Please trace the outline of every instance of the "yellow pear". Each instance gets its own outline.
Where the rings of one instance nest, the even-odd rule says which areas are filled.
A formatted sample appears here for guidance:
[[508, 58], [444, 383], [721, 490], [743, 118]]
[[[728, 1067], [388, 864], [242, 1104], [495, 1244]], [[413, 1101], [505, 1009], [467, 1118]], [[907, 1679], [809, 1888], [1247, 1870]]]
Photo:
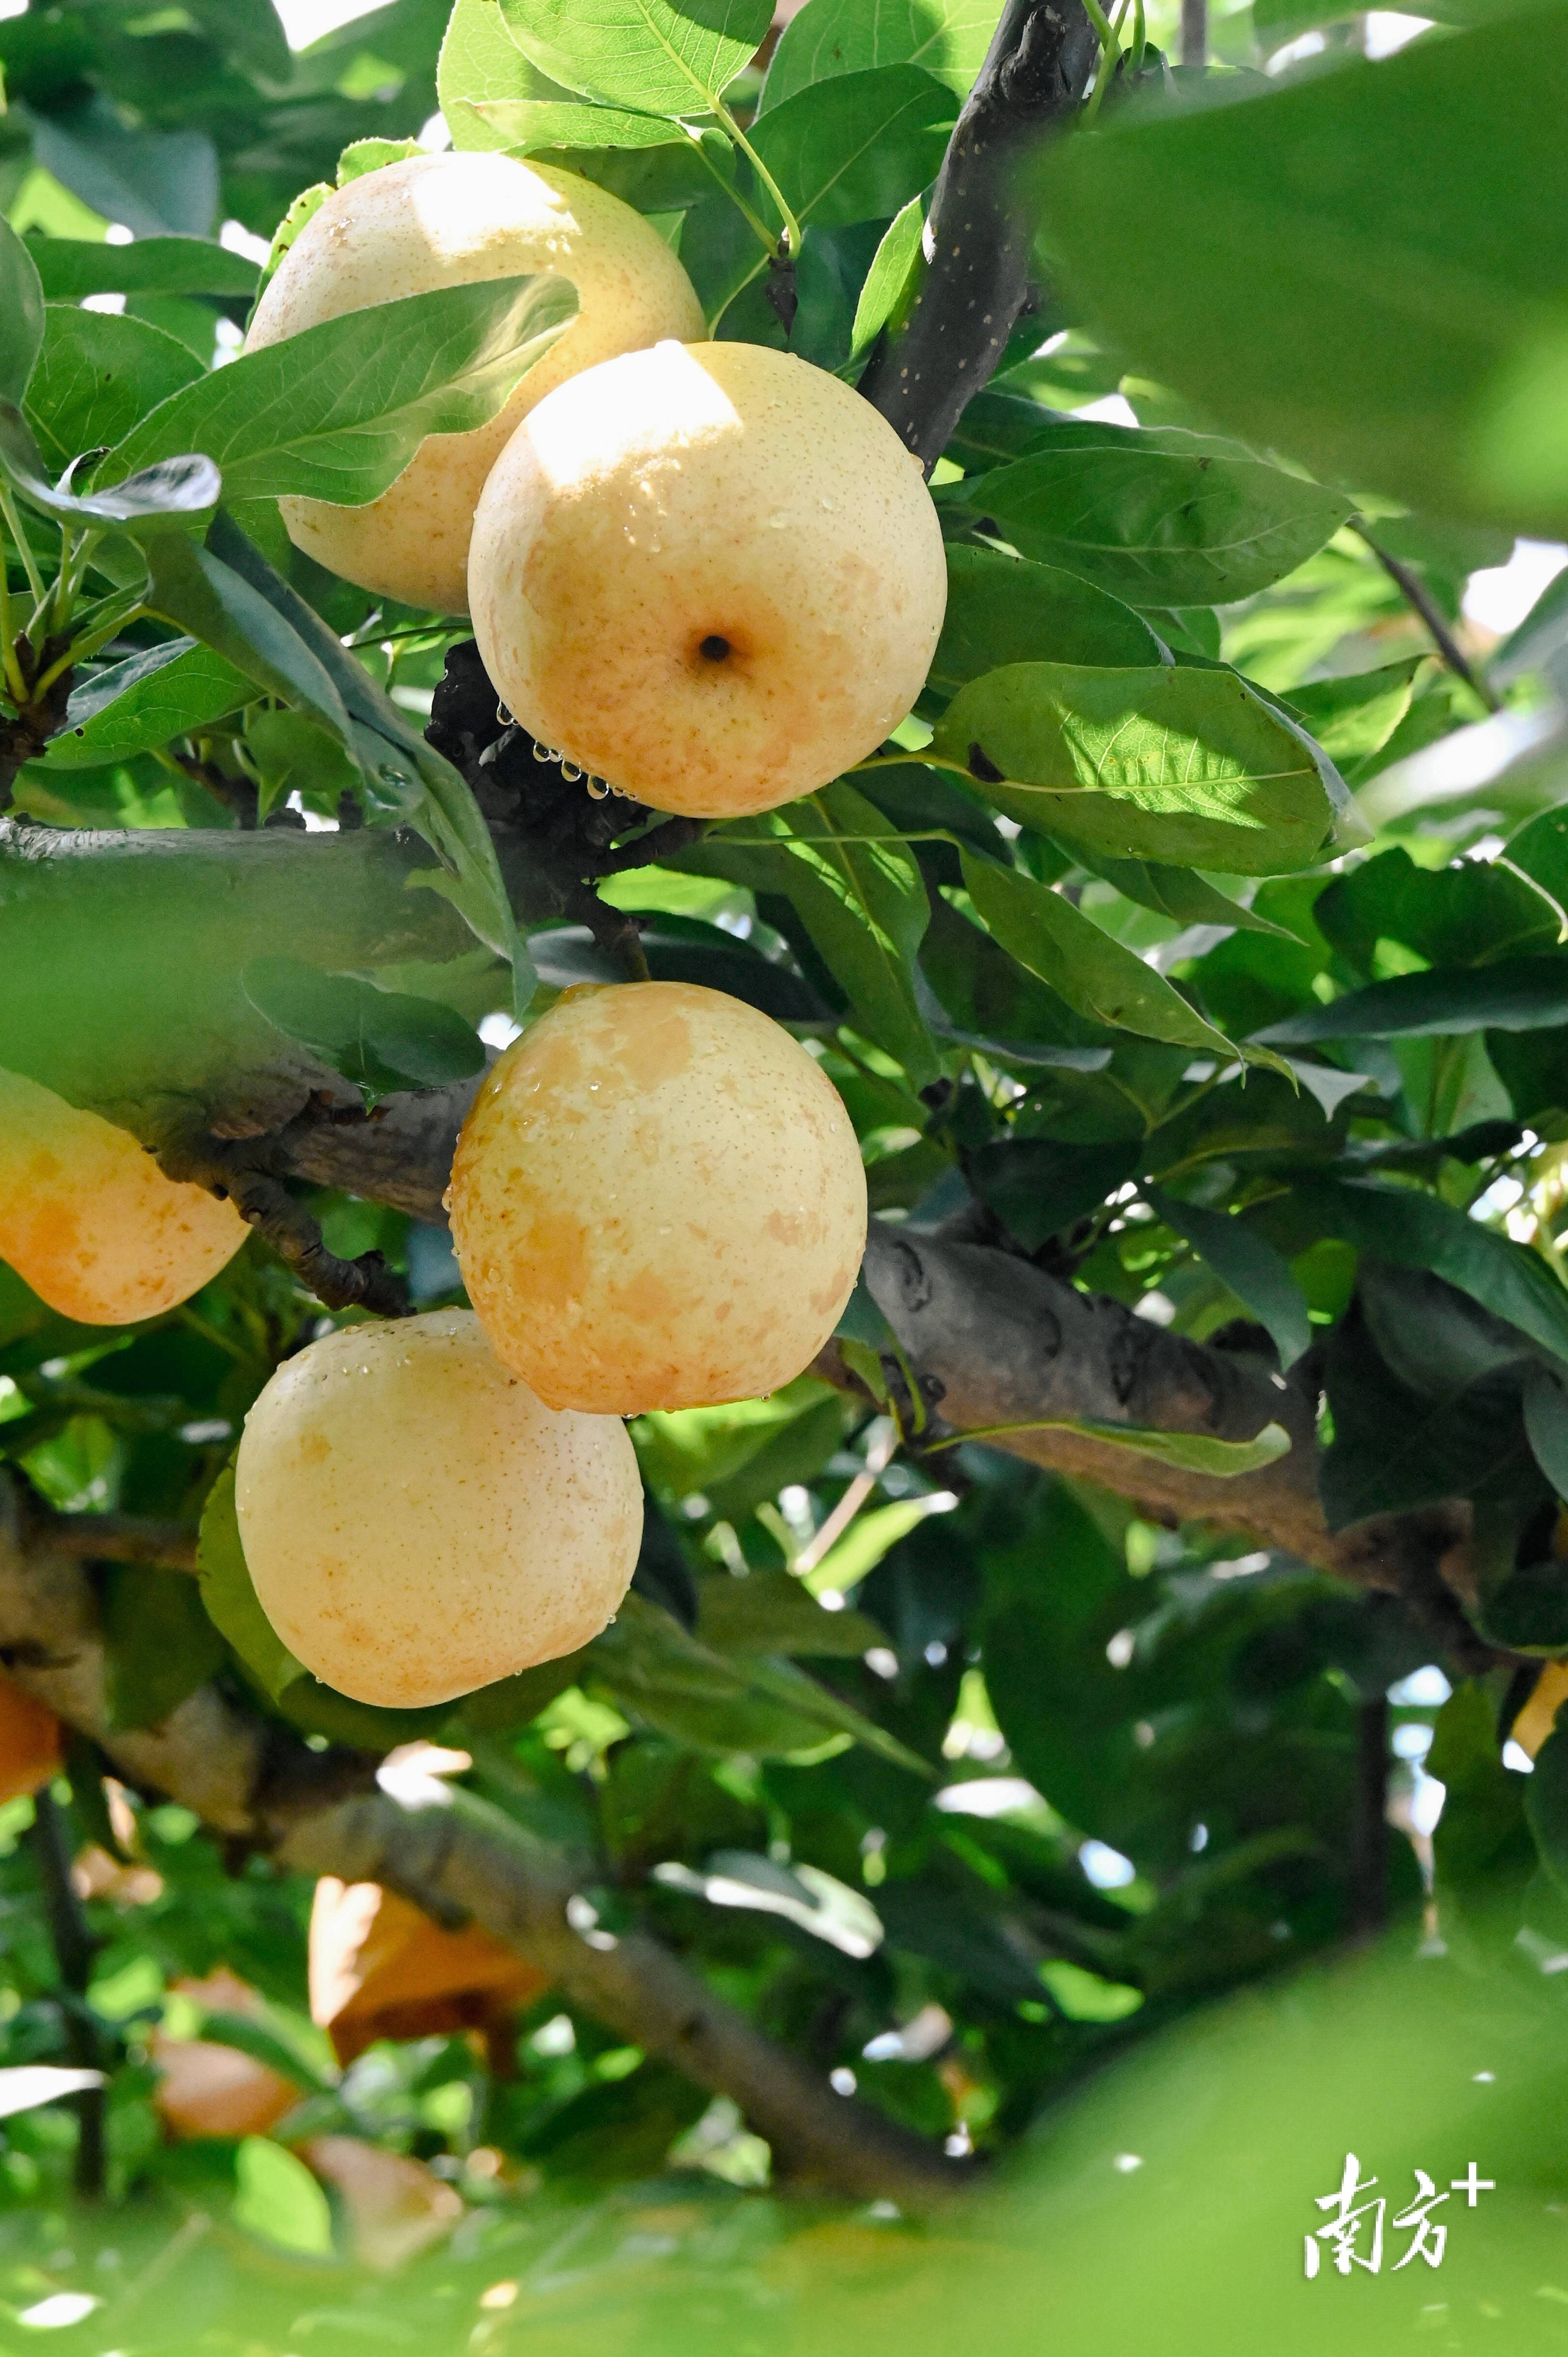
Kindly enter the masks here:
[[855, 1281], [866, 1233], [866, 1187], [854, 1131], [834, 1088], [809, 1052], [768, 1017], [726, 995], [688, 985], [652, 983], [573, 990], [500, 1058], [481, 1087], [459, 1139], [449, 1197], [455, 1243], [469, 1294], [498, 1355], [553, 1405], [612, 1415], [714, 1404], [770, 1392], [800, 1373], [832, 1333]]
[[467, 610], [466, 566], [472, 517], [487, 474], [524, 414], [585, 368], [666, 337], [702, 334], [702, 309], [684, 271], [657, 230], [626, 203], [575, 174], [489, 153], [451, 153], [407, 158], [359, 177], [331, 195], [304, 228], [267, 286], [250, 326], [246, 349], [255, 350], [343, 314], [444, 286], [536, 273], [564, 275], [578, 288], [579, 314], [489, 425], [467, 433], [426, 436], [408, 468], [380, 498], [358, 509], [291, 497], [279, 502], [283, 520], [295, 544], [335, 574], [408, 605], [457, 614]]
[[554, 1413], [496, 1360], [478, 1318], [464, 1310], [337, 1330], [284, 1362], [250, 1409], [236, 1462], [236, 1502], [241, 1540], [258, 1598], [279, 1639], [317, 1676], [353, 1699], [396, 1707], [440, 1703], [582, 1646], [611, 1620], [636, 1567], [642, 1523], [641, 1483], [629, 1437], [616, 1419]]
[[234, 1207], [196, 1186], [169, 1180], [134, 1136], [94, 1114], [78, 1108], [27, 1077], [0, 1071], [0, 1254], [54, 1310], [81, 1323], [116, 1326], [156, 1316], [186, 1300], [220, 1272], [244, 1242], [249, 1230]]
[[500, 696], [536, 739], [660, 811], [717, 818], [767, 810], [824, 785], [874, 750], [910, 709], [925, 680], [945, 614], [946, 572], [939, 522], [918, 463], [881, 415], [842, 382], [800, 359], [747, 343], [665, 343], [597, 366], [530, 411], [489, 474], [476, 518], [469, 569], [470, 608], [480, 652]]

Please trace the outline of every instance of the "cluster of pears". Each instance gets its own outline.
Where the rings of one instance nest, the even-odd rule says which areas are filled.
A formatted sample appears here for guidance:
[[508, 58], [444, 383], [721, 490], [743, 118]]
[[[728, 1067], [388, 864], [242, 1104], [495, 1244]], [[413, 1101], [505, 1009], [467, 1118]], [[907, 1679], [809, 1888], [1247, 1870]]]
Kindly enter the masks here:
[[760, 812], [822, 787], [873, 751], [909, 710], [924, 682], [944, 618], [946, 574], [940, 528], [918, 462], [878, 413], [839, 380], [800, 359], [750, 344], [706, 341], [700, 303], [676, 256], [647, 219], [579, 175], [488, 153], [410, 157], [350, 180], [304, 227], [263, 293], [248, 336], [252, 350], [388, 299], [500, 276], [555, 272], [576, 285], [578, 314], [488, 427], [427, 438], [389, 491], [360, 508], [285, 499], [283, 520], [298, 545], [345, 578], [412, 605], [470, 615], [483, 660], [501, 698], [538, 742], [656, 810], [711, 818]]
[[[447, 1203], [472, 1308], [332, 1332], [281, 1366], [249, 1414], [235, 1469], [239, 1530], [258, 1598], [281, 1639], [312, 1673], [358, 1700], [400, 1707], [437, 1704], [585, 1644], [616, 1611], [640, 1546], [642, 1490], [624, 1416], [760, 1394], [794, 1377], [829, 1337], [853, 1287], [865, 1240], [866, 1186], [852, 1125], [822, 1067], [780, 1027], [733, 997], [691, 985], [650, 983], [570, 992], [498, 1060], [463, 1127]], [[251, 325], [252, 349], [358, 308], [454, 284], [554, 270], [576, 285], [578, 314], [488, 427], [427, 438], [387, 492], [358, 509], [285, 500], [284, 522], [297, 544], [341, 576], [418, 608], [470, 614], [486, 668], [511, 712], [541, 744], [657, 810], [715, 819], [768, 809], [822, 786], [872, 752], [915, 702], [940, 631], [946, 592], [940, 533], [918, 463], [882, 418], [839, 380], [776, 350], [704, 341], [697, 297], [669, 245], [632, 210], [577, 176], [489, 154], [415, 156], [362, 176], [328, 198], [282, 260]], [[91, 1322], [128, 1322], [172, 1306], [215, 1275], [244, 1236], [232, 1207], [166, 1180], [133, 1138], [29, 1083], [1, 1075], [0, 1250], [51, 1304]]]
[[331, 1333], [283, 1364], [249, 1413], [235, 1468], [239, 1531], [257, 1596], [280, 1639], [317, 1676], [360, 1700], [405, 1708], [442, 1702], [580, 1647], [605, 1627], [628, 1587], [639, 1551], [643, 1508], [639, 1468], [622, 1417], [643, 1411], [709, 1405], [771, 1391], [800, 1372], [831, 1333], [853, 1287], [865, 1241], [866, 1189], [854, 1130], [832, 1083], [807, 1050], [767, 1017], [727, 996], [692, 985], [650, 983], [571, 991], [496, 1061], [463, 1125], [447, 1194], [456, 1248], [473, 1308]]

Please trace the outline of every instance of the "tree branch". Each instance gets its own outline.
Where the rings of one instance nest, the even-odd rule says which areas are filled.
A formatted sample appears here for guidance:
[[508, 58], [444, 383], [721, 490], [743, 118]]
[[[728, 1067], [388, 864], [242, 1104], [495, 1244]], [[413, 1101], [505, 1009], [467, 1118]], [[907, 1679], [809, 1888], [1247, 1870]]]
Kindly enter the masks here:
[[1029, 187], [1029, 161], [1078, 109], [1100, 53], [1099, 39], [1079, 0], [1007, 0], [985, 61], [959, 118], [934, 192], [917, 280], [874, 352], [858, 389], [889, 421], [930, 473], [969, 400], [983, 388], [999, 361], [1026, 301], [1036, 218]]
[[[68, 2051], [74, 2068], [96, 2072], [101, 2066], [100, 2040], [86, 2001], [97, 1946], [71, 1878], [71, 1854], [65, 1814], [47, 1785], [36, 1794], [31, 1845], [38, 1867], [61, 1994], [59, 2007]], [[83, 2200], [96, 2200], [103, 2194], [105, 2171], [104, 2090], [99, 2083], [69, 2099], [79, 2118], [79, 2136], [74, 2169], [74, 2190]]]
[[0, 1478], [0, 1662], [13, 1679], [100, 1747], [129, 1785], [181, 1802], [217, 1835], [266, 1851], [285, 1870], [385, 1883], [450, 1924], [476, 1921], [534, 1964], [579, 2005], [710, 2092], [729, 2095], [772, 2147], [781, 2174], [862, 2199], [881, 2196], [922, 2207], [966, 2184], [970, 2173], [869, 2107], [834, 2095], [810, 2068], [721, 1999], [650, 1934], [578, 1931], [567, 1914], [577, 1883], [566, 1857], [526, 1836], [510, 1819], [459, 1792], [447, 1806], [411, 1811], [376, 1788], [372, 1760], [342, 1751], [313, 1752], [288, 1730], [214, 1685], [201, 1688], [153, 1729], [116, 1730], [109, 1722], [104, 1652], [94, 1592], [82, 1565], [56, 1551], [29, 1553], [21, 1543], [14, 1491]]
[[1360, 523], [1352, 523], [1351, 528], [1369, 548], [1430, 632], [1442, 662], [1493, 714], [1502, 709], [1500, 699], [1469, 662], [1441, 611], [1417, 574], [1382, 547]]

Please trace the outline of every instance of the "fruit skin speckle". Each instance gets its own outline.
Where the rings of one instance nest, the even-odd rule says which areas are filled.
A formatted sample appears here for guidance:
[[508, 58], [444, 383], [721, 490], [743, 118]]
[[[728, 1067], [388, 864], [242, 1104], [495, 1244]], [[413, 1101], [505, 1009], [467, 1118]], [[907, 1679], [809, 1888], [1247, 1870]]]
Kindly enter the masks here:
[[471, 1299], [499, 1356], [550, 1404], [613, 1415], [713, 1404], [768, 1393], [798, 1375], [829, 1337], [854, 1283], [866, 1239], [866, 1188], [854, 1130], [830, 1081], [804, 1049], [770, 1018], [725, 994], [685, 984], [652, 983], [570, 992], [499, 1060], [475, 1103], [458, 1144], [449, 1197], [456, 1246]]
[[618, 1420], [553, 1411], [498, 1362], [477, 1318], [468, 1311], [450, 1310], [331, 1333], [281, 1365], [249, 1413], [236, 1464], [236, 1508], [242, 1541], [258, 1598], [281, 1641], [319, 1678], [353, 1699], [396, 1708], [438, 1704], [579, 1648], [608, 1622], [628, 1587], [640, 1545], [643, 1500], [634, 1449]]

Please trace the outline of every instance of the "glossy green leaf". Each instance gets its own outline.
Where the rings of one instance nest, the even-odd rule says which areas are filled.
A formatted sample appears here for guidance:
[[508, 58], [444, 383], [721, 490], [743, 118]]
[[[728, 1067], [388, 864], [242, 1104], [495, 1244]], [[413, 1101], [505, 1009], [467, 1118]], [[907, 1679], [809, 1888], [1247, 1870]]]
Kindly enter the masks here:
[[1025, 874], [983, 862], [967, 853], [962, 855], [963, 877], [976, 909], [1004, 950], [1058, 993], [1074, 1010], [1097, 1021], [1175, 1044], [1231, 1058], [1235, 1050], [1161, 975], [1086, 917], [1066, 899]]
[[45, 310], [43, 342], [24, 409], [47, 465], [58, 473], [77, 457], [117, 444], [150, 409], [204, 374], [200, 364], [183, 344], [144, 320], [50, 303]]
[[141, 129], [130, 128], [102, 90], [94, 91], [85, 103], [40, 118], [34, 132], [36, 159], [94, 211], [130, 229], [137, 238], [172, 234], [205, 237], [212, 231], [220, 189], [219, 162], [211, 138], [203, 128]]
[[1227, 897], [1193, 870], [1143, 861], [1124, 861], [1084, 854], [1084, 863], [1129, 899], [1187, 926], [1230, 926], [1241, 931], [1259, 932], [1294, 943], [1297, 936]]
[[199, 454], [161, 458], [104, 490], [86, 494], [59, 490], [51, 482], [35, 438], [20, 409], [0, 401], [0, 473], [32, 509], [78, 531], [109, 525], [134, 538], [166, 530], [170, 520], [201, 514], [215, 505], [221, 490], [220, 473], [209, 457]]
[[1370, 773], [1376, 759], [1409, 709], [1415, 679], [1429, 659], [1416, 654], [1369, 673], [1357, 673], [1293, 687], [1286, 701], [1322, 747], [1352, 781]]
[[800, 90], [827, 78], [899, 62], [917, 64], [942, 81], [960, 97], [968, 91], [985, 55], [999, 16], [999, 0], [810, 0], [785, 27], [771, 62], [762, 101], [764, 113]]
[[1165, 1224], [1185, 1240], [1267, 1330], [1276, 1346], [1282, 1367], [1289, 1368], [1311, 1344], [1312, 1332], [1307, 1302], [1287, 1263], [1268, 1241], [1238, 1215], [1219, 1211], [1177, 1198], [1158, 1188], [1144, 1188], [1144, 1200]]
[[1235, 674], [1186, 668], [1101, 668], [1049, 663], [1015, 663], [980, 677], [960, 692], [937, 726], [935, 750], [960, 766], [993, 803], [1018, 822], [1110, 856], [1257, 875], [1302, 866], [1316, 854], [1332, 821], [1330, 799], [1302, 740]]
[[222, 469], [227, 501], [301, 493], [354, 506], [378, 496], [404, 468], [426, 434], [469, 431], [494, 416], [517, 383], [576, 314], [575, 290], [564, 280], [546, 274], [450, 286], [351, 312], [241, 358], [163, 403], [112, 451], [97, 471], [109, 481], [179, 450], [200, 449]]
[[950, 90], [915, 65], [897, 64], [815, 83], [760, 115], [751, 133], [751, 141], [800, 220], [824, 229], [895, 215], [937, 176], [957, 109]]
[[295, 956], [279, 955], [254, 959], [242, 970], [242, 985], [253, 1008], [285, 1035], [301, 1042], [358, 1085], [383, 1093], [407, 1087], [438, 1087], [484, 1070], [484, 1049], [474, 1031], [452, 1008], [433, 1001], [380, 990], [355, 976], [325, 973]]
[[195, 236], [150, 236], [115, 243], [54, 237], [29, 242], [47, 301], [76, 304], [88, 296], [109, 292], [125, 295], [202, 295], [243, 297], [255, 294], [259, 274], [256, 264], [213, 241]]
[[1272, 1045], [1297, 1045], [1348, 1039], [1459, 1035], [1487, 1029], [1514, 1032], [1554, 1028], [1568, 1021], [1568, 958], [1545, 956], [1506, 959], [1478, 969], [1440, 969], [1395, 976], [1273, 1024], [1254, 1036]]
[[948, 496], [992, 521], [993, 533], [1026, 556], [1062, 566], [1133, 604], [1147, 606], [1211, 605], [1254, 596], [1318, 552], [1354, 511], [1344, 495], [1268, 465], [1234, 443], [1178, 429], [1140, 429], [1063, 419], [1055, 428], [1047, 450], [965, 480]]
[[529, 61], [564, 86], [621, 106], [674, 116], [706, 111], [754, 54], [768, 30], [771, 0], [500, 0], [507, 30]]
[[544, 100], [474, 101], [472, 109], [510, 153], [525, 156], [549, 149], [644, 148], [689, 144], [689, 135], [682, 124], [667, 117], [587, 103]]
[[817, 794], [713, 834], [674, 862], [688, 872], [723, 876], [758, 890], [779, 892], [794, 903], [813, 943], [878, 1040], [922, 1085], [938, 1076], [939, 1062], [916, 1003], [913, 963], [929, 920], [929, 906], [918, 866], [879, 812], [843, 779]]
[[256, 695], [256, 683], [215, 651], [182, 637], [133, 655], [99, 673], [71, 694], [63, 730], [48, 745], [47, 760], [50, 767], [94, 766], [156, 748], [237, 708]]
[[[1435, 513], [1497, 522], [1552, 538], [1568, 526], [1568, 440], [1563, 425], [1568, 351], [1568, 250], [1540, 227], [1568, 213], [1568, 156], [1560, 132], [1568, 103], [1568, 18], [1546, 6], [1500, 12], [1483, 27], [1412, 46], [1375, 64], [1342, 54], [1332, 70], [1265, 90], [1247, 77], [1213, 77], [1197, 102], [1125, 108], [1088, 138], [1060, 143], [1040, 165], [1047, 241], [1076, 299], [1135, 365], [1240, 431], [1298, 456], [1327, 475], [1379, 487]], [[1127, 237], [1127, 219], [1159, 223], [1157, 236]]]
[[929, 678], [929, 688], [949, 696], [971, 681], [1010, 663], [1046, 662], [1102, 667], [1154, 667], [1161, 662], [1161, 645], [1144, 619], [1129, 606], [1075, 574], [974, 545], [948, 545], [949, 594], [944, 624]]
[[[1523, 1407], [1526, 1434], [1537, 1462], [1561, 1498], [1568, 1498], [1568, 1400], [1559, 1381], [1545, 1369], [1538, 1366], [1528, 1372], [1523, 1391]], [[1563, 1641], [1568, 1644], [1568, 1629], [1563, 1630]]]
[[44, 296], [38, 270], [27, 246], [5, 220], [0, 217], [0, 398], [20, 406], [27, 391], [44, 336]]
[[1402, 845], [1384, 851], [1331, 881], [1314, 901], [1313, 923], [1350, 964], [1368, 976], [1374, 970], [1379, 941], [1391, 938], [1435, 966], [1490, 966], [1501, 959], [1535, 955], [1555, 947], [1563, 929], [1560, 891], [1568, 888], [1568, 876], [1534, 875], [1533, 852], [1549, 860], [1557, 839], [1551, 813], [1514, 840], [1502, 860], [1466, 858], [1434, 869], [1418, 865]]
[[1228, 1480], [1262, 1469], [1289, 1452], [1291, 1442], [1283, 1426], [1271, 1422], [1248, 1441], [1227, 1441], [1195, 1433], [1168, 1431], [1098, 1420], [1058, 1418], [981, 1428], [958, 1436], [961, 1440], [974, 1442], [1026, 1431], [1064, 1431], [1149, 1458], [1179, 1470]]
[[245, 724], [245, 743], [259, 773], [257, 823], [264, 825], [271, 813], [297, 792], [302, 809], [336, 821], [343, 794], [357, 792], [361, 775], [350, 754], [304, 713], [273, 708], [252, 712]]
[[697, 1633], [702, 1642], [730, 1655], [777, 1654], [856, 1659], [885, 1640], [878, 1624], [854, 1610], [829, 1611], [822, 1607], [804, 1582], [783, 1572], [755, 1572], [741, 1581], [726, 1576], [703, 1580]]
[[240, 574], [184, 533], [166, 531], [150, 537], [145, 549], [149, 579], [145, 600], [151, 611], [189, 633], [270, 694], [310, 712], [352, 753], [356, 752], [348, 716], [334, 681], [306, 641]]
[[1424, 1191], [1370, 1181], [1303, 1179], [1294, 1188], [1295, 1206], [1319, 1234], [1338, 1236], [1360, 1251], [1406, 1268], [1423, 1269], [1439, 1275], [1559, 1359], [1568, 1359], [1568, 1291], [1541, 1256]]
[[437, 65], [436, 84], [439, 104], [457, 149], [496, 149], [512, 144], [478, 109], [481, 103], [517, 104], [566, 100], [572, 95], [530, 62], [511, 38], [497, 0], [456, 0], [444, 35]]
[[920, 260], [925, 210], [919, 197], [913, 197], [899, 210], [881, 239], [857, 299], [853, 326], [851, 353], [843, 373], [855, 375], [878, 335], [895, 312]]
[[982, 1198], [1017, 1243], [1031, 1254], [1101, 1205], [1135, 1174], [1144, 1157], [1142, 1141], [1130, 1139], [1091, 1144], [1066, 1143], [1051, 1138], [1007, 1138], [984, 1146], [968, 1158], [967, 1173]]

